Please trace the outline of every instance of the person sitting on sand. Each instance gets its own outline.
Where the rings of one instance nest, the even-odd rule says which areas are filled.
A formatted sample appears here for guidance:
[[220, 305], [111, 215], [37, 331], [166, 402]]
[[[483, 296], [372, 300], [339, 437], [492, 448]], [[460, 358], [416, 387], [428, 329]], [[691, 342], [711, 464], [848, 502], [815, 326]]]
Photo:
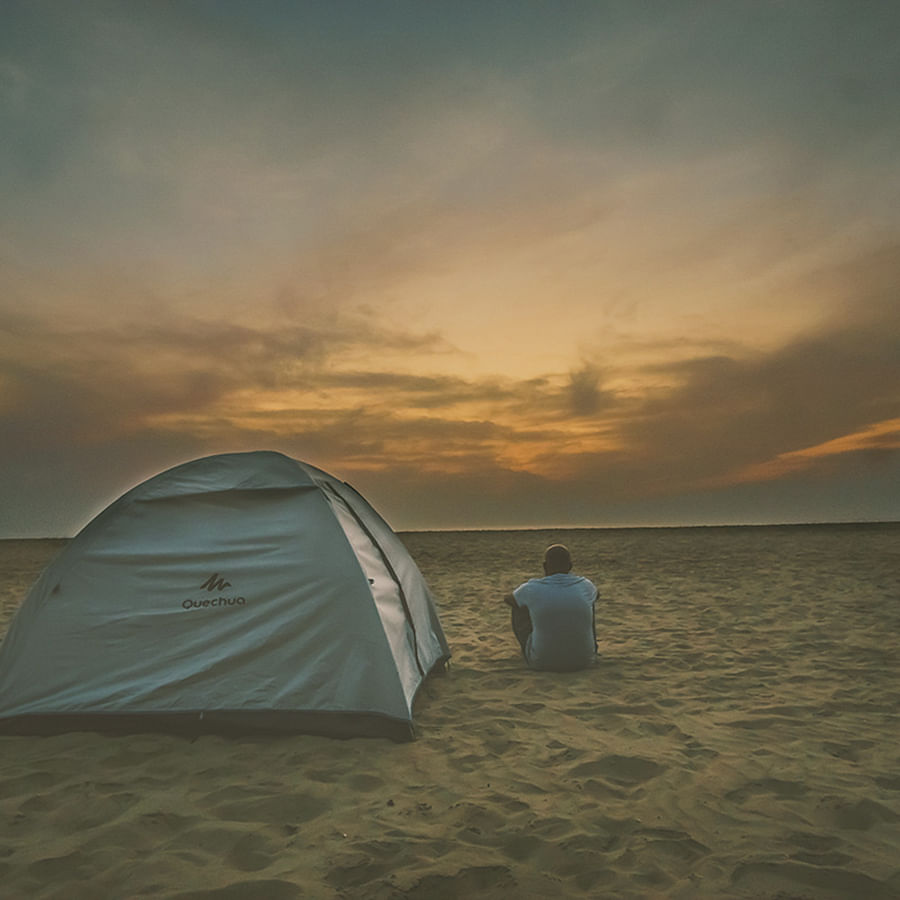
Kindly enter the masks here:
[[597, 590], [592, 581], [571, 573], [572, 561], [570, 552], [564, 545], [554, 544], [545, 551], [543, 563], [544, 577], [530, 579], [504, 598], [504, 602], [512, 608], [512, 628], [528, 664], [533, 669], [556, 671], [570, 671], [585, 668], [593, 662], [597, 648], [594, 613]]

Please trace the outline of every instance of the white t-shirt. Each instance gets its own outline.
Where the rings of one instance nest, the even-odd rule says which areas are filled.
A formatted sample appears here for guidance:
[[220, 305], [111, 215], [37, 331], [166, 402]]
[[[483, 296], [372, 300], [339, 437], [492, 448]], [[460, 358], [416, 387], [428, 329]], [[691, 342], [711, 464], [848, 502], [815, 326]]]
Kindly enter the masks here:
[[519, 586], [513, 593], [517, 604], [529, 611], [533, 629], [525, 648], [526, 659], [531, 668], [558, 671], [567, 671], [585, 668], [593, 661], [596, 649], [593, 625], [594, 605], [597, 595], [597, 588], [586, 578], [568, 573], [558, 573], [541, 578], [534, 578]]

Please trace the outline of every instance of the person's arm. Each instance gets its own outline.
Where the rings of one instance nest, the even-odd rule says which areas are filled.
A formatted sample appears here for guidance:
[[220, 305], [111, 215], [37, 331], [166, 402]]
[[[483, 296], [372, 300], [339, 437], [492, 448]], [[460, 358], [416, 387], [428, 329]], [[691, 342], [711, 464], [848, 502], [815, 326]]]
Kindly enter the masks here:
[[513, 608], [519, 607], [513, 593], [510, 593], [503, 597], [503, 602], [507, 605]]

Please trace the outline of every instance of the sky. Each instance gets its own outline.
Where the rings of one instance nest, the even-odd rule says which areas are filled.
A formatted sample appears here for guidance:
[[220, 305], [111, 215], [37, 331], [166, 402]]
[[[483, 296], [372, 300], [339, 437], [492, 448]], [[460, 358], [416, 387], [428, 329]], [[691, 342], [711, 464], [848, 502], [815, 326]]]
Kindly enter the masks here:
[[124, 490], [177, 463], [222, 452], [272, 448], [352, 482], [398, 530], [418, 529], [830, 522], [900, 520], [900, 6], [890, 0], [750, 0], [575, 2], [361, 2], [4, 0], [0, 47], [0, 537], [71, 536]]

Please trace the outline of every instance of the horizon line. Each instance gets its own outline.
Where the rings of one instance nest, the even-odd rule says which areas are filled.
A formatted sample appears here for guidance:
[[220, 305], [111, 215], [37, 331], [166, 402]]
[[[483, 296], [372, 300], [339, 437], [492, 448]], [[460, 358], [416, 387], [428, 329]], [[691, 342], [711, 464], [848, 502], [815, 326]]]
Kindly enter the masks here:
[[[860, 519], [854, 520], [791, 521], [773, 522], [666, 524], [579, 525], [464, 526], [442, 527], [402, 528], [392, 529], [398, 534], [428, 533], [432, 534], [455, 533], [570, 531], [664, 530], [690, 529], [737, 528], [783, 528], [824, 527], [879, 525], [900, 525], [900, 519]], [[77, 538], [77, 534], [66, 536], [62, 535], [30, 536], [0, 536], [0, 541], [70, 541]]]

